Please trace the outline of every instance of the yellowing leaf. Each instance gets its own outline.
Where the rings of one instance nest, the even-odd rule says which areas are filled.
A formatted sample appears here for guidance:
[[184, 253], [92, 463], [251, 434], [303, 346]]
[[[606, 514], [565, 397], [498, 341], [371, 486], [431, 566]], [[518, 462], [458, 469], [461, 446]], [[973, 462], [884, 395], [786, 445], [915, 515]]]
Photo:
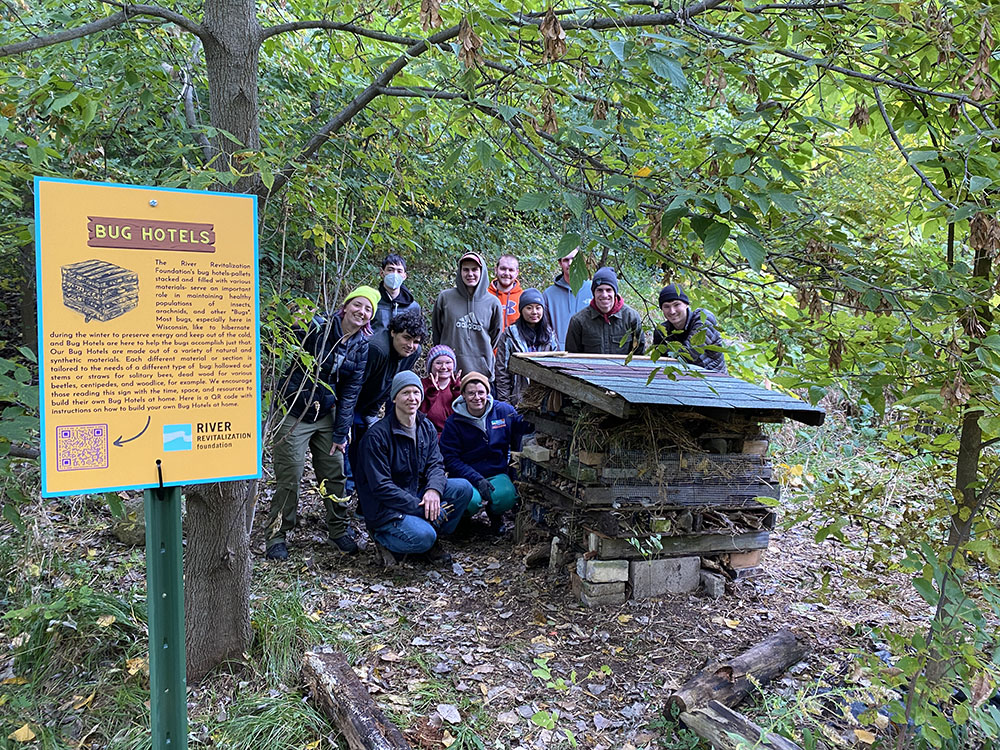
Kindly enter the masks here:
[[727, 627], [735, 629], [740, 625], [740, 620], [736, 619], [730, 619], [726, 618], [728, 619], [724, 619], [724, 623]]
[[31, 742], [36, 736], [27, 723], [19, 729], [9, 734], [7, 738], [19, 742]]
[[116, 620], [116, 616], [112, 615], [103, 615], [97, 619], [97, 626], [104, 628], [111, 626]]
[[446, 748], [448, 748], [456, 742], [456, 738], [449, 733], [446, 729], [443, 734], [441, 741], [442, 745]]
[[854, 733], [858, 740], [865, 743], [870, 744], [874, 743], [876, 738], [872, 732], [862, 729], [855, 729]]
[[307, 613], [307, 618], [313, 622], [319, 622], [321, 618], [321, 614], [318, 610], [311, 613]]
[[136, 657], [126, 660], [126, 667], [129, 675], [134, 675], [140, 672], [148, 676], [149, 670], [148, 660], [143, 657]]
[[0, 684], [7, 685], [18, 685], [27, 684], [28, 680], [22, 676], [17, 676], [4, 679]]
[[85, 708], [91, 704], [97, 692], [93, 692], [85, 698], [81, 698], [80, 696], [74, 696], [75, 701], [73, 704], [73, 710], [79, 710]]
[[627, 623], [633, 619], [632, 615], [624, 614], [618, 616], [618, 622], [623, 624]]
[[305, 745], [304, 750], [315, 750], [320, 747], [322, 740], [316, 740], [312, 742]]
[[647, 167], [642, 167], [633, 174], [637, 177], [645, 177], [649, 176], [652, 172], [651, 168]]

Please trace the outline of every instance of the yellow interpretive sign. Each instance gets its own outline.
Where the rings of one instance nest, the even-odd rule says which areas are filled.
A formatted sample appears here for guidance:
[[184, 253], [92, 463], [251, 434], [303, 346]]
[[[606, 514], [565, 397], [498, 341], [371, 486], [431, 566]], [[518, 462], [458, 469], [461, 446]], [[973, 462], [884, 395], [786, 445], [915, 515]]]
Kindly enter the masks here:
[[35, 212], [41, 423], [42, 495], [53, 496], [261, 477], [260, 391], [256, 199], [252, 196], [35, 178]]

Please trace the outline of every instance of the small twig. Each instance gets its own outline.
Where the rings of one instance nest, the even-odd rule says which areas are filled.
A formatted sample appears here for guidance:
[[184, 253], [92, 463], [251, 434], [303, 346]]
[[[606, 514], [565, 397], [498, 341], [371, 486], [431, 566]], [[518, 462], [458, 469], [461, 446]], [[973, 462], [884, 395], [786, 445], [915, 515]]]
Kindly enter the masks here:
[[900, 140], [895, 130], [892, 125], [877, 87], [873, 87], [873, 93], [881, 115], [885, 123], [891, 138], [910, 168], [916, 173], [924, 184], [940, 202], [944, 203], [954, 210], [957, 208], [953, 203], [947, 200], [919, 167], [919, 166], [910, 162], [909, 155]]

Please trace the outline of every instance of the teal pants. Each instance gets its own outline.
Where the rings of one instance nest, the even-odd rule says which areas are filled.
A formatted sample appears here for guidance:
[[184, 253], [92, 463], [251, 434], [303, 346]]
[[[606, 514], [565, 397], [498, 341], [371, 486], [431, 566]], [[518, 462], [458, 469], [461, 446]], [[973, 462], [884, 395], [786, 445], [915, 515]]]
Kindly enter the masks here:
[[276, 485], [267, 521], [267, 548], [285, 540], [286, 535], [296, 524], [300, 485], [304, 470], [306, 450], [311, 450], [313, 466], [326, 512], [326, 521], [329, 539], [334, 539], [344, 535], [348, 526], [348, 512], [345, 491], [344, 455], [338, 450], [331, 455], [334, 413], [332, 412], [314, 423], [307, 423], [287, 415], [275, 436], [272, 448], [273, 466]]
[[[517, 500], [517, 492], [508, 475], [504, 473], [488, 478], [493, 487], [491, 515], [498, 516], [514, 507]], [[466, 510], [465, 516], [471, 517], [480, 511], [484, 505], [479, 490], [474, 488], [472, 498]]]

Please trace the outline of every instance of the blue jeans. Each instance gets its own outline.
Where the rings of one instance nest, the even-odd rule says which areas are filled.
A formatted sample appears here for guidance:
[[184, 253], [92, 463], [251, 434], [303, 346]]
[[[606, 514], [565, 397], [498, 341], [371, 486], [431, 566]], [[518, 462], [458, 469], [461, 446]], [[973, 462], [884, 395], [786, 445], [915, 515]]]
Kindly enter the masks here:
[[441, 514], [436, 521], [430, 522], [421, 516], [409, 515], [373, 530], [372, 537], [382, 546], [396, 554], [418, 554], [426, 552], [434, 545], [438, 533], [449, 534], [453, 533], [472, 497], [473, 487], [466, 479], [448, 479], [442, 501]]

